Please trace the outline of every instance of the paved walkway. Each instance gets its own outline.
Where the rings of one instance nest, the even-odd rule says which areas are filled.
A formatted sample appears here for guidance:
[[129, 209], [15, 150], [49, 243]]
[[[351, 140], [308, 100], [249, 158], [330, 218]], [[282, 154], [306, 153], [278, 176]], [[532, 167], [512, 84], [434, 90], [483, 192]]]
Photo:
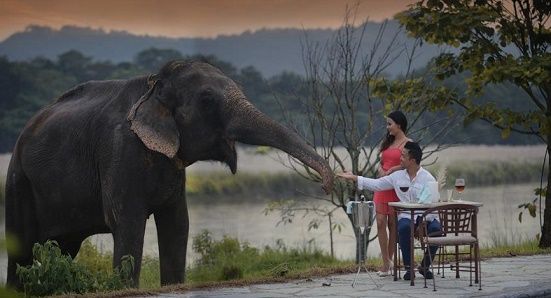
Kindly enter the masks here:
[[196, 290], [183, 293], [162, 294], [156, 297], [222, 297], [226, 298], [235, 297], [392, 297], [533, 297], [551, 297], [551, 255], [541, 255], [505, 258], [494, 258], [482, 262], [482, 290], [478, 291], [478, 285], [469, 286], [469, 274], [464, 272], [460, 279], [456, 279], [454, 273], [446, 271], [446, 279], [436, 275], [437, 292], [433, 292], [432, 280], [427, 280], [428, 288], [424, 288], [424, 281], [421, 275], [416, 274], [416, 283], [414, 287], [410, 286], [408, 281], [401, 280], [393, 281], [392, 277], [379, 277], [374, 273], [370, 273], [373, 281], [365, 271], [360, 274], [354, 288], [350, 286], [356, 274], [334, 275], [329, 277], [295, 281], [287, 283], [271, 284], [260, 284], [243, 287], [206, 290]]

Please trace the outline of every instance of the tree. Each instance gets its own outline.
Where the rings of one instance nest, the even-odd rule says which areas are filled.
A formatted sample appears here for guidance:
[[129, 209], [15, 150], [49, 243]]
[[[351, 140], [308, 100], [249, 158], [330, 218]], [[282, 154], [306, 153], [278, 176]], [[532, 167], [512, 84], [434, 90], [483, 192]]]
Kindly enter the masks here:
[[238, 82], [245, 91], [247, 97], [251, 99], [255, 104], [261, 95], [268, 93], [268, 86], [261, 73], [252, 66], [248, 66], [240, 70], [239, 78]]
[[[431, 43], [455, 47], [455, 52], [444, 52], [435, 58], [433, 66], [437, 78], [444, 79], [459, 73], [468, 73], [466, 94], [457, 94], [453, 92], [444, 99], [427, 98], [424, 104], [434, 106], [459, 105], [467, 111], [466, 121], [481, 118], [501, 130], [502, 137], [506, 138], [513, 132], [535, 137], [547, 145], [547, 157], [551, 152], [551, 33], [550, 26], [551, 0], [511, 0], [507, 1], [489, 0], [431, 0], [418, 2], [405, 11], [400, 13], [396, 17], [411, 35]], [[503, 83], [511, 83], [518, 87], [526, 96], [519, 99], [527, 109], [519, 110], [500, 104], [499, 98], [483, 103], [476, 99], [481, 95], [485, 86], [496, 85]], [[539, 247], [551, 247], [551, 175], [547, 173], [547, 186], [542, 190], [545, 194], [545, 210]], [[548, 169], [551, 168], [551, 159], [548, 159]]]
[[167, 49], [149, 48], [138, 53], [135, 57], [133, 62], [140, 67], [147, 71], [151, 72], [155, 72], [159, 70], [165, 63], [171, 60], [178, 59], [183, 59], [182, 55], [179, 51], [171, 49]]
[[[428, 127], [419, 127], [419, 119], [429, 110], [424, 107], [414, 104], [419, 97], [433, 96], [425, 92], [431, 90], [413, 87], [409, 89], [411, 97], [396, 98], [396, 94], [404, 91], [390, 88], [392, 81], [385, 77], [385, 70], [404, 54], [407, 58], [403, 76], [400, 81], [408, 79], [412, 76], [411, 66], [419, 43], [403, 43], [397, 38], [401, 31], [389, 32], [386, 27], [386, 22], [382, 23], [371, 47], [367, 48], [364, 42], [367, 22], [357, 25], [355, 18], [356, 7], [346, 9], [343, 25], [326, 44], [313, 43], [309, 41], [307, 35], [303, 47], [303, 61], [307, 75], [304, 81], [307, 96], [297, 98], [302, 108], [301, 113], [287, 114], [286, 119], [330, 164], [335, 172], [350, 170], [355, 174], [370, 177], [377, 177], [379, 143], [385, 131], [383, 117], [393, 110], [400, 109], [408, 113], [410, 125], [409, 136], [425, 145], [436, 143], [434, 140], [451, 130], [447, 129], [453, 122], [453, 117], [438, 121], [430, 125], [440, 125], [442, 129], [431, 136], [427, 135]], [[358, 196], [356, 185], [338, 181], [329, 197], [315, 197], [321, 204], [308, 207], [271, 204], [267, 209], [280, 211], [284, 220], [294, 215], [296, 211], [304, 211], [327, 217], [330, 222], [330, 232], [341, 227], [341, 223], [332, 221], [332, 215], [338, 210], [346, 211], [346, 205], [350, 199]], [[307, 179], [319, 181], [319, 177], [291, 158], [289, 165], [296, 171]], [[367, 244], [374, 239], [368, 239], [354, 229], [355, 238]], [[426, 153], [426, 157], [439, 150], [443, 149], [446, 145], [437, 145], [436, 149]], [[355, 259], [359, 261], [366, 252], [357, 250]], [[364, 192], [369, 200], [372, 196], [372, 192]], [[352, 225], [352, 217], [348, 214], [348, 219]], [[316, 227], [321, 224], [313, 220]], [[284, 107], [284, 112], [291, 110]]]
[[66, 74], [72, 75], [77, 78], [77, 81], [81, 82], [86, 81], [86, 71], [87, 67], [91, 64], [92, 58], [84, 55], [80, 52], [75, 50], [71, 50], [58, 56], [58, 61], [57, 63], [60, 71]]
[[4, 91], [0, 97], [0, 152], [7, 152], [12, 150], [20, 131], [35, 112], [43, 106], [52, 101], [65, 90], [76, 83], [74, 78], [59, 71], [54, 63], [42, 58], [38, 58], [28, 62], [16, 62], [10, 63], [6, 60], [0, 59], [0, 85]]
[[235, 66], [228, 62], [221, 60], [217, 57], [213, 55], [208, 55], [194, 54], [196, 55], [186, 56], [185, 59], [202, 61], [213, 65], [221, 70], [225, 75], [229, 76], [232, 80], [237, 81], [239, 77], [237, 68]]

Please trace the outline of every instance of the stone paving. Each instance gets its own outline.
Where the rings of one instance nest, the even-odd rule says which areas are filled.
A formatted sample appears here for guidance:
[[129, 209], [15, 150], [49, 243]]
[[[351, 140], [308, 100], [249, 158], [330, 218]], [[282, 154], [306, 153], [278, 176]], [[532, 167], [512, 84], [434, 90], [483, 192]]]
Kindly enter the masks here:
[[191, 297], [222, 297], [226, 298], [235, 297], [366, 297], [551, 297], [551, 255], [539, 255], [535, 256], [524, 256], [505, 258], [492, 258], [482, 262], [482, 290], [478, 290], [478, 285], [469, 286], [469, 273], [463, 273], [460, 279], [455, 279], [455, 273], [451, 271], [445, 271], [445, 279], [436, 274], [436, 292], [433, 291], [432, 280], [427, 280], [427, 288], [424, 288], [424, 278], [417, 273], [415, 286], [411, 287], [409, 281], [399, 280], [394, 282], [392, 277], [379, 277], [373, 272], [367, 273], [363, 270], [359, 276], [354, 288], [350, 287], [356, 274], [336, 275], [325, 278], [319, 278], [276, 284], [260, 284], [243, 287], [223, 288], [208, 290], [195, 290], [182, 293], [161, 294], [156, 297], [178, 298]]

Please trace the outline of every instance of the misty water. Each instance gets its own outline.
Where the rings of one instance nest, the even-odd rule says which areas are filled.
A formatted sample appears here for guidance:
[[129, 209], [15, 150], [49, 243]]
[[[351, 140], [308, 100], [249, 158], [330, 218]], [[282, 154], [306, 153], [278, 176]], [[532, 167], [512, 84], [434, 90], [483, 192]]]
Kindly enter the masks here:
[[[326, 221], [316, 230], [308, 230], [309, 217], [304, 218], [298, 214], [292, 224], [275, 226], [280, 219], [279, 213], [272, 213], [267, 216], [262, 213], [267, 204], [244, 203], [234, 204], [218, 204], [213, 203], [190, 204], [190, 240], [188, 244], [188, 265], [198, 256], [191, 249], [191, 238], [205, 229], [211, 231], [215, 239], [220, 239], [225, 235], [237, 238], [241, 241], [248, 241], [252, 246], [261, 248], [266, 245], [274, 246], [278, 238], [282, 239], [287, 247], [303, 247], [313, 245], [329, 253], [330, 249], [328, 226]], [[533, 239], [539, 231], [539, 218], [532, 218], [525, 212], [521, 224], [518, 220], [518, 204], [528, 202], [534, 198], [533, 191], [537, 184], [503, 185], [487, 187], [465, 188], [464, 199], [482, 202], [484, 206], [480, 208], [479, 219], [479, 229], [482, 246], [492, 244], [495, 239], [507, 239], [511, 241], [519, 241], [525, 239]], [[343, 231], [334, 233], [334, 250], [336, 257], [343, 259], [353, 259], [355, 252], [355, 241], [351, 227], [344, 212], [337, 212], [335, 220], [344, 224]], [[153, 217], [149, 217], [144, 244], [144, 254], [154, 256], [158, 255], [156, 231]], [[92, 236], [91, 241], [102, 251], [112, 251], [113, 247], [112, 237], [108, 234]], [[377, 257], [380, 252], [377, 239], [368, 246], [368, 256]], [[5, 277], [7, 262], [4, 252], [0, 258], [0, 280], [5, 282]], [[375, 236], [375, 227], [371, 232], [371, 236]], [[2, 235], [4, 230], [2, 226]]]

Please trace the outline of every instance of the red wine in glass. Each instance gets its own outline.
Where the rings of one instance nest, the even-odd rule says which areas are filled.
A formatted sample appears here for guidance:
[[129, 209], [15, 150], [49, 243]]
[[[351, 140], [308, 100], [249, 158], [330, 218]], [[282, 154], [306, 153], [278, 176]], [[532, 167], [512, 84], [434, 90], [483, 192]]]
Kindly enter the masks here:
[[458, 193], [462, 193], [464, 191], [465, 187], [465, 180], [461, 178], [457, 178], [455, 182], [455, 188]]
[[407, 192], [409, 190], [409, 186], [400, 186], [399, 189], [403, 192]]
[[459, 194], [458, 198], [456, 199], [460, 201], [461, 199], [460, 194], [464, 191], [465, 187], [465, 180], [463, 178], [459, 178], [455, 180], [455, 185], [454, 185], [456, 190]]

